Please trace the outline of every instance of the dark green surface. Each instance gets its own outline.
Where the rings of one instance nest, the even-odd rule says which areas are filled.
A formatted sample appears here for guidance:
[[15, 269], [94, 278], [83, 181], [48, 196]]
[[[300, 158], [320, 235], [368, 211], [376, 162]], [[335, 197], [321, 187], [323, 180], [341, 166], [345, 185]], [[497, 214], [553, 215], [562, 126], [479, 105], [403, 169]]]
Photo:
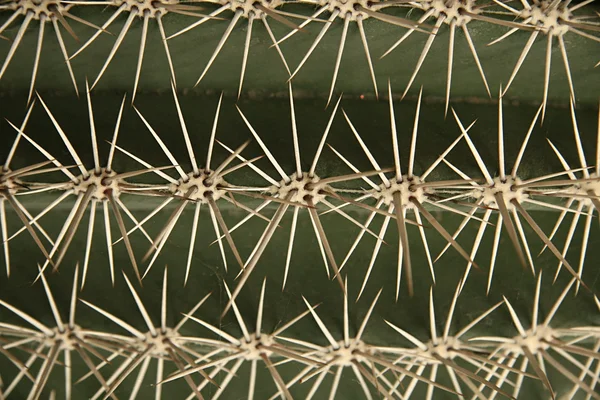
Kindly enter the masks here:
[[[362, 171], [372, 169], [342, 114], [343, 109], [381, 166], [393, 166], [389, 110], [386, 99], [379, 102], [345, 99], [341, 103], [326, 141]], [[564, 170], [545, 139], [550, 139], [566, 158], [573, 169], [579, 166], [569, 108], [549, 108], [543, 125], [536, 124], [518, 174], [524, 179]], [[242, 100], [236, 103], [286, 172], [292, 173], [295, 169], [293, 150], [289, 99]], [[415, 174], [421, 173], [462, 133], [452, 116], [443, 117], [443, 104], [424, 101], [421, 112], [417, 144]], [[191, 169], [185, 144], [171, 93], [142, 96], [136, 100], [136, 107], [174, 154], [184, 170]], [[43, 99], [67, 135], [87, 168], [93, 167], [93, 160], [86, 101], [73, 96], [46, 94]], [[493, 176], [497, 171], [498, 104], [466, 104], [458, 104], [455, 109], [464, 126], [477, 121], [469, 134]], [[219, 96], [178, 95], [199, 166], [203, 166]], [[303, 168], [309, 168], [332, 111], [323, 110], [319, 99], [295, 99], [295, 106]], [[119, 146], [139, 156], [154, 166], [168, 166], [169, 161], [134, 110], [126, 105], [118, 141]], [[504, 100], [505, 161], [507, 168], [511, 167], [533, 118], [538, 108]], [[93, 105], [101, 160], [106, 160], [123, 92], [109, 93], [92, 94]], [[72, 164], [72, 159], [39, 101], [35, 105], [26, 131], [42, 146], [66, 165]], [[253, 138], [235, 107], [235, 99], [224, 97], [216, 137], [232, 149]], [[413, 99], [394, 102], [395, 113], [403, 168], [407, 167], [416, 103]], [[589, 164], [593, 163], [596, 148], [597, 108], [577, 108], [576, 114], [583, 146], [586, 150]], [[465, 142], [461, 141], [446, 158], [474, 179], [482, 176]], [[316, 174], [323, 176], [352, 173], [326, 145], [319, 162]], [[25, 96], [6, 97], [5, 116], [18, 127], [25, 114]], [[25, 140], [17, 152], [14, 167], [46, 159]], [[266, 185], [265, 181], [247, 167], [230, 179], [234, 183]], [[142, 166], [117, 150], [113, 166], [116, 171], [136, 170]], [[17, 133], [7, 122], [0, 125], [3, 140], [9, 147]], [[280, 179], [266, 157], [256, 164], [275, 179]], [[254, 139], [243, 155], [250, 158], [263, 154]], [[434, 172], [453, 180], [458, 176], [442, 164]], [[219, 145], [215, 145], [215, 164], [229, 155]], [[149, 174], [156, 183], [163, 179]]]
[[[262, 279], [267, 276], [264, 331], [268, 332], [306, 309], [300, 294], [313, 303], [322, 302], [317, 312], [338, 340], [342, 338], [342, 297], [336, 282], [328, 282], [308, 214], [301, 212], [287, 288], [281, 291], [291, 216], [287, 214], [245, 289], [241, 292], [238, 304], [249, 328], [253, 329]], [[380, 345], [410, 345], [383, 322], [384, 318], [427, 341], [429, 337], [427, 307], [430, 277], [418, 231], [409, 226], [416, 296], [408, 298], [403, 280], [399, 302], [394, 301], [397, 242], [396, 228], [391, 224], [368, 285], [359, 302], [354, 304], [376, 240], [367, 234], [346, 268], [349, 283], [351, 332], [355, 332], [378, 289], [384, 288], [364, 338], [369, 343]], [[215, 324], [227, 300], [222, 278], [232, 287], [238, 270], [228, 250], [230, 270], [225, 273], [217, 246], [210, 246], [215, 234], [204, 206], [188, 286], [182, 287], [193, 211], [189, 206], [140, 291], [154, 322], [159, 322], [162, 267], [169, 265], [169, 325], [173, 324], [207, 292], [214, 293], [197, 314]], [[241, 20], [214, 65], [199, 86], [192, 90], [229, 20], [209, 22], [170, 42], [183, 110], [200, 165], [204, 159], [219, 92], [237, 93], [246, 22]], [[287, 172], [294, 168], [285, 71], [261, 24], [256, 22], [242, 99], [238, 104]], [[442, 101], [445, 92], [448, 31], [443, 27], [413, 87], [411, 98], [395, 104], [403, 168], [407, 162], [417, 91], [421, 84], [425, 85], [415, 172], [420, 173], [461, 133], [450, 115], [444, 121]], [[488, 298], [485, 294], [493, 229], [488, 228], [476, 260], [483, 271], [473, 270], [458, 303], [454, 323], [457, 330], [506, 295], [526, 324], [530, 316], [535, 282], [529, 271], [521, 269], [508, 236], [502, 237], [492, 292]], [[342, 105], [383, 168], [393, 164], [387, 103], [372, 101], [372, 88], [356, 24], [351, 24], [336, 89], [346, 94]], [[294, 81], [303, 166], [308, 167], [331, 112], [324, 109], [343, 23], [337, 21]], [[457, 32], [452, 102], [464, 124], [478, 119], [470, 134], [493, 175], [497, 170], [497, 106], [490, 104], [461, 31]], [[187, 170], [189, 165], [170, 90], [167, 64], [156, 24], [151, 20], [144, 64], [136, 105]], [[55, 38], [49, 25], [36, 85], [87, 166], [93, 166], [85, 100], [76, 99]], [[111, 289], [101, 212], [98, 212], [89, 280], [80, 297], [109, 310], [144, 332], [146, 327], [120, 274], [121, 268], [132, 278], [133, 272], [123, 244], [115, 246], [116, 286]], [[94, 93], [93, 98], [101, 157], [104, 161], [123, 92], [132, 90], [142, 22], [138, 19]], [[504, 101], [507, 169], [517, 152], [542, 95], [545, 42], [538, 40]], [[566, 39], [578, 102], [577, 118], [589, 164], [596, 150], [598, 71], [592, 68], [600, 58], [600, 44], [569, 34]], [[26, 233], [11, 242], [12, 276], [9, 280], [0, 272], [0, 297], [47, 323], [54, 324], [42, 287], [31, 284], [42, 256]], [[426, 38], [417, 32], [389, 57], [375, 61], [405, 30], [377, 21], [364, 22], [382, 95], [389, 75], [396, 95], [402, 93]], [[563, 170], [545, 139], [550, 138], [575, 169], [578, 164], [568, 108], [549, 108], [544, 125], [536, 128], [520, 170], [522, 178]], [[474, 21], [468, 24], [495, 97], [501, 82], [506, 82], [528, 35], [520, 32], [498, 45], [484, 46], [508, 29]], [[35, 21], [0, 84], [0, 116], [18, 125], [24, 115], [37, 34]], [[169, 162], [133, 110], [126, 106], [119, 144], [158, 167]], [[434, 288], [438, 326], [441, 330], [458, 279], [462, 276], [466, 261], [451, 248], [435, 266], [438, 285]], [[88, 218], [87, 213], [58, 274], [47, 277], [62, 311], [67, 311], [74, 264], [83, 259]], [[576, 298], [569, 294], [553, 325], [557, 327], [600, 323], [591, 295], [583, 291]], [[26, 131], [66, 165], [73, 162], [42, 108], [37, 104]], [[72, 63], [81, 90], [86, 76], [93, 82], [116, 37], [103, 35]], [[327, 141], [361, 169], [372, 169], [339, 111]], [[234, 148], [251, 136], [228, 96], [224, 98], [217, 138]], [[360, 228], [330, 213], [322, 219], [338, 262], [344, 257]], [[570, 277], [564, 269], [555, 286], [550, 285], [558, 261], [547, 251], [534, 262], [544, 273], [541, 317], [545, 315]], [[322, 26], [314, 23], [281, 46], [292, 71]], [[554, 47], [550, 96], [552, 103], [567, 105], [568, 89], [559, 49]], [[247, 258], [267, 223], [254, 219], [232, 235], [243, 258]], [[594, 220], [583, 280], [595, 291], [599, 292], [598, 237]], [[481, 324], [475, 334], [516, 334], [504, 305]], [[82, 326], [123, 332], [84, 305], [78, 304], [78, 321]], [[472, 177], [480, 177], [477, 166], [464, 142], [448, 158]], [[49, 234], [55, 238], [72, 204], [72, 199], [40, 221]], [[315, 322], [308, 316], [288, 333], [326, 345]], [[316, 173], [322, 176], [351, 172], [326, 148]], [[222, 398], [246, 398], [249, 367], [243, 367]], [[338, 398], [363, 398], [360, 388], [350, 373], [345, 371]], [[157, 202], [125, 195], [122, 200], [142, 219]], [[26, 143], [17, 152], [14, 167], [44, 160], [34, 149]], [[276, 388], [264, 367], [259, 367], [260, 380], [255, 398], [268, 398]], [[112, 10], [79, 7], [74, 13], [102, 25]], [[164, 19], [167, 36], [193, 22], [193, 18], [170, 15]], [[0, 125], [0, 154], [4, 157], [16, 132], [4, 121]], [[38, 212], [57, 194], [20, 198], [32, 213]], [[532, 215], [548, 234], [559, 213], [532, 211]], [[64, 389], [62, 368], [56, 368], [43, 396], [55, 388], [59, 399]], [[164, 395], [178, 399], [189, 393], [182, 381], [165, 385]], [[521, 398], [540, 399], [548, 397], [537, 382], [528, 382]], [[90, 380], [74, 387], [74, 398], [88, 398], [98, 387]], [[451, 233], [460, 222], [461, 217], [438, 211], [435, 215]], [[471, 222], [458, 240], [469, 252], [478, 226]], [[264, 182], [246, 168], [230, 178], [233, 183]], [[434, 257], [445, 243], [432, 227], [426, 231]], [[225, 204], [222, 209], [229, 227], [246, 214]], [[578, 261], [581, 239], [580, 230], [574, 237], [567, 257], [574, 265]], [[166, 210], [148, 224], [148, 233], [156, 236], [170, 212]], [[114, 166], [117, 171], [136, 169], [140, 166], [117, 153]], [[150, 379], [156, 373], [153, 361], [139, 398], [154, 397]], [[0, 368], [5, 384], [10, 381], [17, 368], [1, 357]], [[149, 244], [138, 231], [131, 237], [139, 259]], [[231, 313], [221, 323], [223, 329], [235, 336], [242, 335]], [[533, 255], [541, 249], [542, 242], [526, 227]], [[186, 325], [185, 334], [212, 335], [192, 322]], [[556, 389], [572, 387], [551, 369], [551, 379]], [[562, 249], [570, 218], [553, 241]], [[14, 315], [1, 308], [0, 320], [23, 324]], [[316, 398], [327, 398], [332, 378], [328, 376]], [[276, 37], [282, 37], [289, 28], [271, 21]], [[248, 157], [260, 154], [260, 148], [253, 142], [243, 154]], [[84, 42], [93, 30], [73, 24]], [[296, 387], [298, 399], [304, 397], [313, 381]], [[120, 398], [127, 398], [134, 376], [117, 393]], [[70, 54], [80, 46], [63, 31]], [[265, 158], [257, 163], [275, 178], [275, 171]], [[296, 373], [295, 366], [280, 369], [286, 381]], [[22, 383], [14, 398], [26, 397], [30, 386]], [[351, 215], [364, 222], [368, 213], [353, 208]], [[126, 17], [121, 16], [109, 31], [117, 34]], [[20, 226], [16, 216], [10, 213], [11, 233]], [[0, 54], [6, 54], [11, 43], [0, 40]], [[439, 168], [440, 177], [455, 177], [448, 169]], [[73, 378], [77, 379], [86, 369], [80, 364]], [[424, 385], [420, 385], [414, 397], [424, 396]], [[308, 14], [311, 7], [289, 6]], [[4, 33], [11, 38], [16, 32], [16, 26]], [[382, 221], [379, 216], [371, 227], [378, 229]], [[215, 161], [226, 157], [219, 148]], [[353, 100], [364, 93], [366, 101]], [[113, 239], [119, 234], [113, 222]], [[448, 397], [436, 391], [435, 399]], [[119, 364], [106, 368], [104, 376]]]

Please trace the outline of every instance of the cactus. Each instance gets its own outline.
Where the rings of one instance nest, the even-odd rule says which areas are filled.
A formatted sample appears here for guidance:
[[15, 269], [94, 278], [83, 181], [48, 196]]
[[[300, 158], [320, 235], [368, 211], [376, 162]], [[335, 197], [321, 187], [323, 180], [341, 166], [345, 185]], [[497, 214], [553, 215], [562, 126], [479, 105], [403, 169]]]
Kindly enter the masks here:
[[[2, 166], [0, 173], [0, 228], [5, 274], [0, 280], [0, 398], [374, 398], [600, 398], [600, 342], [595, 223], [599, 204], [600, 112], [597, 108], [598, 2], [431, 0], [403, 1], [126, 1], [8, 0], [0, 3], [0, 54], [5, 54], [0, 75]], [[565, 74], [551, 70], [552, 52], [560, 52]], [[57, 41], [47, 41], [46, 23], [51, 21]]]

